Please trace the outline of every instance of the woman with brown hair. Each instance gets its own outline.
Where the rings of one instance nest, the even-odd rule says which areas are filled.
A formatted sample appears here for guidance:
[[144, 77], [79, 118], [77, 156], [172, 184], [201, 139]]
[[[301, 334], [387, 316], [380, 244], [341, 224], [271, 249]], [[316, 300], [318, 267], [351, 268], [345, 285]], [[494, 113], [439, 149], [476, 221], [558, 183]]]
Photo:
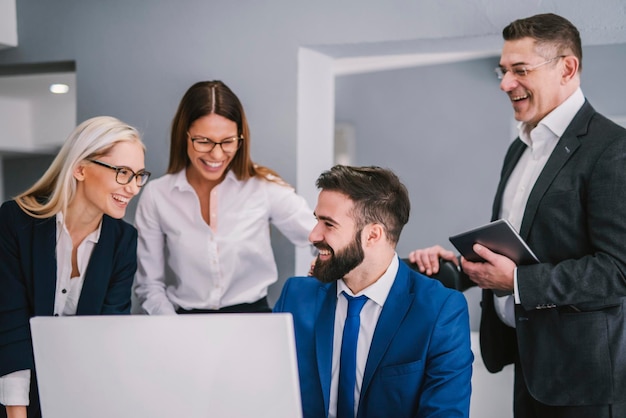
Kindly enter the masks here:
[[172, 124], [169, 168], [166, 175], [152, 182], [143, 192], [138, 205], [135, 221], [139, 233], [138, 262], [135, 290], [142, 308], [148, 314], [231, 312], [271, 312], [266, 298], [268, 286], [277, 281], [277, 271], [270, 240], [270, 223], [274, 225], [295, 245], [309, 245], [308, 234], [316, 223], [312, 211], [306, 202], [271, 169], [254, 164], [250, 156], [250, 132], [242, 104], [234, 93], [221, 81], [204, 81], [192, 85], [182, 98]]

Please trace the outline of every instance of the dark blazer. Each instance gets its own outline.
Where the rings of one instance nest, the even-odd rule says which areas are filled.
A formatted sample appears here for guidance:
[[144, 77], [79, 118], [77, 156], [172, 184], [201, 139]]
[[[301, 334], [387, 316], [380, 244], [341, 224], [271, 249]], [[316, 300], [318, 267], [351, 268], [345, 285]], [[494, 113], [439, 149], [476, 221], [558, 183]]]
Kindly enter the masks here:
[[[466, 301], [461, 293], [443, 287], [439, 282], [413, 271], [401, 261], [399, 269], [376, 326], [364, 373], [357, 417], [361, 418], [382, 417], [468, 417], [471, 388], [471, 366], [473, 359], [470, 344], [469, 320]], [[324, 284], [311, 277], [294, 277], [285, 282], [280, 298], [273, 309], [277, 312], [289, 312], [293, 315], [304, 417], [318, 418], [327, 416], [329, 406], [335, 310], [337, 298], [337, 283]]]
[[[528, 389], [535, 399], [547, 405], [601, 405], [626, 401], [626, 224], [626, 131], [596, 112], [586, 101], [559, 141], [534, 186], [524, 212], [520, 233], [540, 260], [540, 264], [518, 267], [518, 286], [521, 305], [516, 306], [516, 329], [508, 328], [496, 317], [491, 290], [483, 291], [481, 327], [480, 335], [482, 355], [488, 370], [495, 372], [514, 361], [517, 349]], [[503, 191], [514, 167], [526, 147], [518, 138], [510, 147], [505, 159], [493, 207], [493, 220], [499, 215]]]
[[[29, 322], [30, 317], [53, 315], [57, 271], [55, 251], [56, 241], [56, 218], [35, 219], [21, 210], [15, 201], [6, 201], [0, 209], [0, 376], [19, 370], [29, 369], [34, 370], [34, 364]], [[132, 281], [137, 267], [136, 256], [137, 233], [134, 227], [123, 221], [114, 219], [104, 215], [100, 237], [93, 250], [85, 275], [85, 279], [77, 308], [77, 315], [130, 314]]]

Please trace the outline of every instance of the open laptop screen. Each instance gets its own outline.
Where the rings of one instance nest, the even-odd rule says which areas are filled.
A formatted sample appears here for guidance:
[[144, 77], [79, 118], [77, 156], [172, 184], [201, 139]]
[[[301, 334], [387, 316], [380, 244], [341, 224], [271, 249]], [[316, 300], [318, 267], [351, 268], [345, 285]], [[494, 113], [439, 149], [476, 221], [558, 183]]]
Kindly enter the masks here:
[[103, 418], [122, 417], [145, 418], [246, 417], [291, 418], [302, 417], [293, 325], [290, 314], [225, 314], [166, 316], [148, 316], [38, 317], [30, 319], [43, 418]]

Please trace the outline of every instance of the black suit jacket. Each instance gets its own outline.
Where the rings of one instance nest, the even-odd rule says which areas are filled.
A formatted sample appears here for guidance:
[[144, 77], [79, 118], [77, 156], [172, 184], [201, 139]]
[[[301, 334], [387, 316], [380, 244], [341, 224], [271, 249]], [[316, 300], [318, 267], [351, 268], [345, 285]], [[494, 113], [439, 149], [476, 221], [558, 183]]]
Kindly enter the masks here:
[[[559, 141], [534, 186], [524, 212], [520, 233], [540, 260], [540, 264], [518, 267], [518, 286], [521, 305], [516, 306], [516, 330], [506, 326], [496, 317], [491, 290], [483, 291], [483, 308], [481, 322], [481, 348], [484, 361], [489, 371], [496, 372], [514, 361], [517, 348], [529, 392], [540, 402], [551, 405], [597, 405], [626, 401], [626, 190], [626, 131], [596, 112], [586, 101]], [[518, 138], [510, 147], [505, 159], [493, 207], [493, 219], [499, 215], [503, 192], [510, 175], [526, 146]]]
[[[57, 270], [55, 253], [56, 239], [56, 218], [36, 219], [23, 212], [14, 201], [7, 201], [0, 207], [0, 376], [19, 370], [29, 369], [34, 370], [34, 364], [29, 319], [34, 316], [53, 316]], [[114, 219], [104, 215], [100, 237], [94, 248], [85, 274], [85, 278], [77, 309], [77, 315], [130, 314], [132, 284], [137, 265], [136, 258], [137, 233], [134, 227], [123, 221]], [[31, 401], [35, 385], [31, 385]], [[4, 408], [0, 407], [0, 417], [4, 414]]]

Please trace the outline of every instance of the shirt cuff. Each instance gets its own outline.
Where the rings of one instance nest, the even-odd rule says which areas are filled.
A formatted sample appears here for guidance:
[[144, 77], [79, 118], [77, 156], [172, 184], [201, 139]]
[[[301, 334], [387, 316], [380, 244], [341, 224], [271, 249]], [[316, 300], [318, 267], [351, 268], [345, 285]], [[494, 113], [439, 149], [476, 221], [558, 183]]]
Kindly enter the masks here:
[[148, 299], [142, 303], [142, 308], [146, 314], [151, 315], [177, 315], [176, 310], [171, 302], [164, 296], [163, 300]]
[[521, 304], [521, 301], [519, 296], [518, 281], [517, 271], [518, 272], [517, 266], [514, 270], [514, 288], [513, 292], [514, 296], [515, 304]]
[[31, 373], [31, 370], [20, 370], [0, 377], [0, 403], [6, 406], [29, 406], [29, 397]]

